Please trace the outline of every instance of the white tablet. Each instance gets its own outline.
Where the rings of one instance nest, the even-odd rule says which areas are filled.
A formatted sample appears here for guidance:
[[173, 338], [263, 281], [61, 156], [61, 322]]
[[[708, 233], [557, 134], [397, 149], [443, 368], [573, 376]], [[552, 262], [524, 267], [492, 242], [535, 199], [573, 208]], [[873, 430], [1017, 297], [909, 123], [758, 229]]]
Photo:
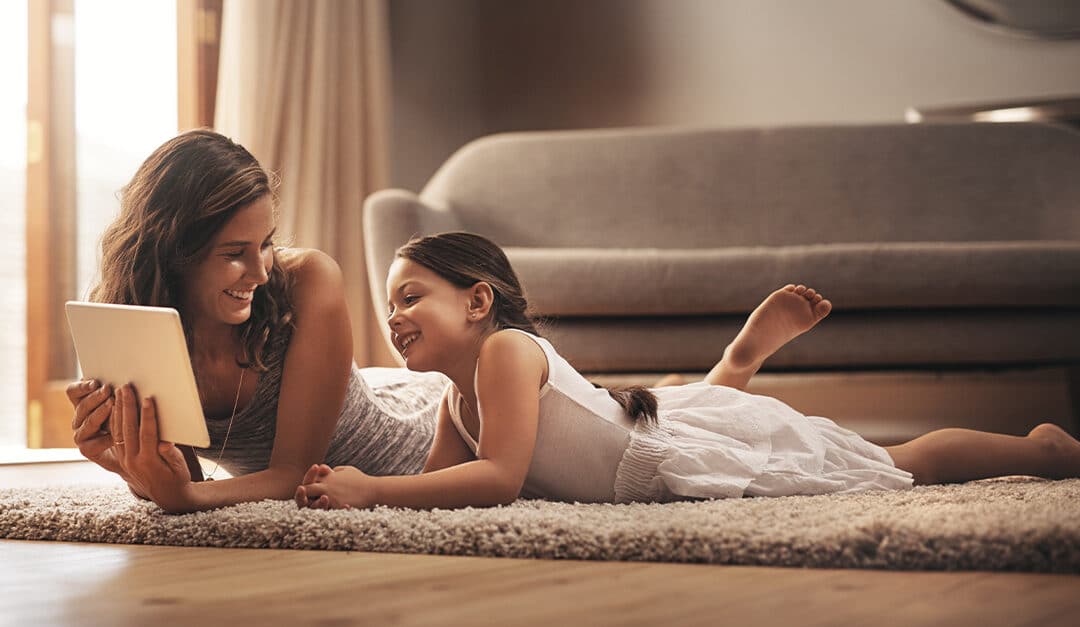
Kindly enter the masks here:
[[65, 308], [78, 358], [84, 377], [94, 379], [117, 388], [129, 382], [133, 384], [140, 399], [150, 395], [156, 400], [160, 440], [204, 448], [209, 447], [210, 441], [179, 315], [173, 308], [105, 304], [68, 301]]

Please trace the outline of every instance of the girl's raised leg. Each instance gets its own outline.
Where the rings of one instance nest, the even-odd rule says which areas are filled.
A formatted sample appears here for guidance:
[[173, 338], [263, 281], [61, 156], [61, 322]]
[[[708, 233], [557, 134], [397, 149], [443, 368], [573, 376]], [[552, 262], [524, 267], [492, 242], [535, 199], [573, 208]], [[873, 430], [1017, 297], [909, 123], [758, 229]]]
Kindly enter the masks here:
[[832, 308], [832, 303], [810, 287], [790, 284], [769, 295], [750, 315], [747, 321], [735, 339], [725, 350], [721, 360], [706, 376], [705, 381], [713, 385], [722, 385], [743, 390], [765, 360], [790, 341], [809, 330], [828, 315]]
[[1080, 477], [1080, 442], [1056, 425], [1045, 422], [1036, 427], [1026, 436], [1013, 436], [965, 429], [951, 428], [934, 431], [897, 446], [885, 447], [897, 467], [912, 473], [916, 485], [960, 482], [1007, 475], [1028, 475], [1054, 479]]

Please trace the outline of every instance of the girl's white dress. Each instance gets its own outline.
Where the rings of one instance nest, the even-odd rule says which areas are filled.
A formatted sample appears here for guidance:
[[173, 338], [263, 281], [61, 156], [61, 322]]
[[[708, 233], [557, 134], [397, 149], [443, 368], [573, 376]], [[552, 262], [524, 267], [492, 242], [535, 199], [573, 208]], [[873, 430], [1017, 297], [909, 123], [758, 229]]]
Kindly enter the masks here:
[[[826, 418], [805, 416], [776, 399], [703, 383], [653, 389], [659, 401], [659, 424], [635, 423], [604, 389], [596, 388], [563, 359], [547, 340], [518, 330], [539, 344], [548, 361], [548, 379], [540, 391], [538, 434], [522, 496], [574, 502], [603, 502], [668, 501], [682, 499], [823, 494], [879, 489], [904, 489], [912, 487], [912, 474], [897, 468], [886, 451]], [[478, 444], [465, 428], [460, 415], [460, 397], [450, 385], [450, 416], [462, 437], [475, 454]]]

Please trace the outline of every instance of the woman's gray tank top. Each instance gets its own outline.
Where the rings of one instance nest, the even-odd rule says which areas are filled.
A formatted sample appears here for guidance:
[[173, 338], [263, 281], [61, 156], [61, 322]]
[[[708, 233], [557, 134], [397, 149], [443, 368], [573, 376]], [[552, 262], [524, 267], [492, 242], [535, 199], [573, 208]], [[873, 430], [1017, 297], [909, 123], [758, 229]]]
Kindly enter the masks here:
[[[415, 373], [400, 369], [378, 368], [360, 369], [353, 364], [342, 410], [324, 462], [330, 466], [351, 465], [370, 475], [416, 474], [422, 470], [434, 436], [439, 404], [447, 380], [440, 375]], [[271, 344], [264, 361], [269, 370], [261, 374], [252, 400], [236, 414], [220, 466], [234, 477], [268, 468], [275, 435], [282, 370], [291, 334], [287, 331]], [[229, 417], [206, 419], [211, 441], [209, 448], [196, 450], [200, 457], [216, 461], [228, 429]]]

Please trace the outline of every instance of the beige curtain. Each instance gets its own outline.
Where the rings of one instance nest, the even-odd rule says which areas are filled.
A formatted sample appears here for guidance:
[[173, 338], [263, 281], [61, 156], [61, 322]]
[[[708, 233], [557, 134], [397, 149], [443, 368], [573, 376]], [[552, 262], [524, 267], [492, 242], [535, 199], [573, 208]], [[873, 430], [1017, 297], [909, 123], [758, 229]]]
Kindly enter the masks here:
[[365, 197], [388, 183], [389, 75], [388, 18], [386, 0], [224, 0], [215, 123], [216, 129], [246, 146], [266, 168], [279, 174], [279, 230], [292, 246], [318, 248], [335, 257], [343, 270], [353, 330], [355, 359], [359, 365], [393, 365], [374, 317], [367, 283], [361, 227], [361, 209]]

